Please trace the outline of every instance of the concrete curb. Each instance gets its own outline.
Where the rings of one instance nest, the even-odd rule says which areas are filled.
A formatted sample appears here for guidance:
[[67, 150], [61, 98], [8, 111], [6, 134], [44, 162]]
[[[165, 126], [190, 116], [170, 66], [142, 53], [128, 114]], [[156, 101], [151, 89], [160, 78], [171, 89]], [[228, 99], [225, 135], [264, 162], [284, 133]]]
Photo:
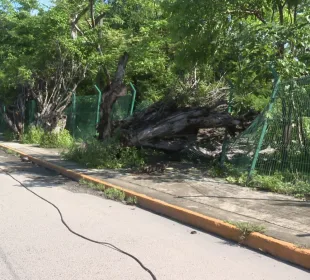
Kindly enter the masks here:
[[[143, 208], [176, 220], [180, 222], [220, 236], [226, 239], [232, 240], [236, 242], [240, 242], [242, 234], [240, 230], [233, 226], [220, 220], [216, 219], [170, 204], [164, 202], [136, 192], [122, 188], [112, 184], [86, 175], [72, 171], [37, 158], [30, 156], [24, 153], [4, 145], [0, 144], [2, 148], [16, 153], [29, 158], [33, 162], [48, 169], [53, 170], [71, 179], [78, 181], [82, 179], [90, 182], [102, 184], [109, 188], [114, 188], [123, 191], [127, 197], [136, 197], [138, 205]], [[295, 264], [307, 269], [310, 269], [310, 249], [302, 249], [293, 244], [275, 239], [259, 233], [252, 233], [245, 238], [242, 242], [242, 244], [254, 249], [271, 255], [282, 260]]]

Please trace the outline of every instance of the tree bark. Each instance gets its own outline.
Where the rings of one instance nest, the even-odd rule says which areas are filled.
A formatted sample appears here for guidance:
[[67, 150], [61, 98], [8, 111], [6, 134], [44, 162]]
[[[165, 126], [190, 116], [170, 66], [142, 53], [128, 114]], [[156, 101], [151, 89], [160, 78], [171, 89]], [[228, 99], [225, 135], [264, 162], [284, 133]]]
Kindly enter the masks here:
[[[112, 109], [114, 104], [119, 97], [127, 94], [127, 88], [123, 81], [124, 79], [126, 68], [129, 59], [129, 55], [126, 51], [119, 59], [118, 66], [114, 76], [113, 81], [108, 78], [107, 85], [105, 91], [103, 92], [100, 109], [100, 121], [98, 125], [97, 130], [99, 134], [99, 140], [105, 139], [111, 136], [112, 128]], [[107, 74], [108, 77], [110, 76]]]
[[200, 129], [209, 128], [229, 128], [232, 130], [238, 126], [242, 126], [242, 118], [234, 118], [229, 114], [221, 111], [216, 107], [204, 108], [200, 107], [194, 108], [178, 108], [174, 102], [161, 101], [151, 106], [147, 110], [136, 115], [131, 119], [119, 122], [115, 124], [115, 128], [120, 129], [121, 140], [124, 145], [157, 149], [169, 152], [176, 152], [181, 151], [197, 142], [197, 135]]
[[16, 101], [12, 105], [7, 107], [5, 111], [3, 110], [4, 106], [0, 101], [0, 114], [3, 118], [5, 122], [8, 126], [17, 136], [19, 138], [21, 137], [24, 131], [25, 117], [26, 105], [25, 107], [27, 96], [26, 88], [22, 87], [22, 92], [17, 96]]

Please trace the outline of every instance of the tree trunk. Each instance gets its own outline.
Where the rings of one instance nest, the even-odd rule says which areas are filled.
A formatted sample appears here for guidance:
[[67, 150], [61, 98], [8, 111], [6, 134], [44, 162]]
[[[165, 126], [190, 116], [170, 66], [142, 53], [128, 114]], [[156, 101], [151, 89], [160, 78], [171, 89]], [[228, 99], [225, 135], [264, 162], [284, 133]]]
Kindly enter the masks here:
[[0, 102], [0, 112], [5, 122], [8, 126], [10, 130], [14, 132], [20, 139], [24, 131], [25, 117], [25, 113], [26, 109], [25, 105], [26, 101], [27, 98], [25, 89], [23, 88], [21, 93], [17, 96], [15, 103], [12, 105], [7, 107], [5, 111], [3, 110], [4, 106]]
[[230, 114], [223, 112], [217, 107], [204, 108], [200, 107], [194, 108], [178, 108], [174, 102], [161, 101], [153, 105], [143, 112], [136, 115], [131, 119], [119, 122], [114, 125], [120, 130], [121, 140], [124, 145], [131, 146], [151, 148], [162, 150], [168, 152], [176, 152], [181, 151], [194, 144], [197, 140], [197, 135], [199, 130], [205, 128], [221, 128], [228, 127], [230, 128], [242, 125], [242, 119], [233, 118]]
[[126, 52], [120, 57], [119, 61], [118, 66], [116, 71], [112, 83], [108, 77], [107, 87], [103, 93], [100, 108], [100, 121], [98, 125], [97, 130], [99, 134], [99, 140], [105, 139], [111, 136], [112, 128], [112, 112], [113, 106], [116, 101], [120, 96], [124, 96], [127, 92], [127, 88], [123, 81], [124, 79], [126, 68], [128, 62], [129, 56]]

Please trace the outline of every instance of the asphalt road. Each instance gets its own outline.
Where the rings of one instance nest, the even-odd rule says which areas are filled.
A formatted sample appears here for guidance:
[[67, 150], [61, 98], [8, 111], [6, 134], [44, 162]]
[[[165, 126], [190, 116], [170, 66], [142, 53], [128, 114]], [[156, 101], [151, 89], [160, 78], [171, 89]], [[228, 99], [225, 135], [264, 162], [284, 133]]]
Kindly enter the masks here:
[[133, 259], [107, 247], [92, 243], [70, 233], [60, 220], [59, 214], [53, 207], [29, 192], [5, 173], [3, 169], [35, 192], [58, 206], [67, 222], [73, 230], [90, 238], [111, 243], [135, 256], [156, 275], [157, 279], [170, 280], [188, 279], [233, 280], [262, 280], [275, 279], [286, 280], [290, 279], [309, 280], [310, 273], [256, 252], [243, 248], [211, 235], [197, 231], [197, 234], [191, 234], [193, 229], [170, 220], [135, 207], [104, 199], [98, 193], [86, 189], [54, 173], [28, 163], [22, 163], [19, 159], [0, 151], [0, 280], [78, 280], [127, 279], [134, 280], [153, 279]]

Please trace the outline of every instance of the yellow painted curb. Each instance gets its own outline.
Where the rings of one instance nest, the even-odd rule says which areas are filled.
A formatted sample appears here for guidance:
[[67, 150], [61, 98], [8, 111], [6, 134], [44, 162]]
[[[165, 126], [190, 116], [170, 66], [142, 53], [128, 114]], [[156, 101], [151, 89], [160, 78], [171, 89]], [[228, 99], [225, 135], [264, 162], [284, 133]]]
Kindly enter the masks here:
[[[0, 147], [12, 151], [28, 158], [33, 162], [39, 165], [57, 172], [71, 179], [78, 181], [82, 179], [87, 181], [104, 185], [109, 188], [114, 188], [123, 191], [128, 196], [136, 196], [138, 205], [141, 207], [151, 211], [168, 217], [176, 220], [182, 223], [187, 224], [236, 242], [239, 242], [242, 234], [240, 230], [233, 226], [220, 220], [209, 217], [190, 210], [167, 203], [133, 191], [125, 189], [107, 182], [79, 173], [67, 169], [28, 155], [24, 153], [4, 145], [0, 143]], [[267, 253], [278, 258], [300, 266], [307, 269], [310, 269], [310, 249], [302, 249], [291, 243], [286, 242], [258, 233], [252, 233], [241, 243], [251, 248]]]

